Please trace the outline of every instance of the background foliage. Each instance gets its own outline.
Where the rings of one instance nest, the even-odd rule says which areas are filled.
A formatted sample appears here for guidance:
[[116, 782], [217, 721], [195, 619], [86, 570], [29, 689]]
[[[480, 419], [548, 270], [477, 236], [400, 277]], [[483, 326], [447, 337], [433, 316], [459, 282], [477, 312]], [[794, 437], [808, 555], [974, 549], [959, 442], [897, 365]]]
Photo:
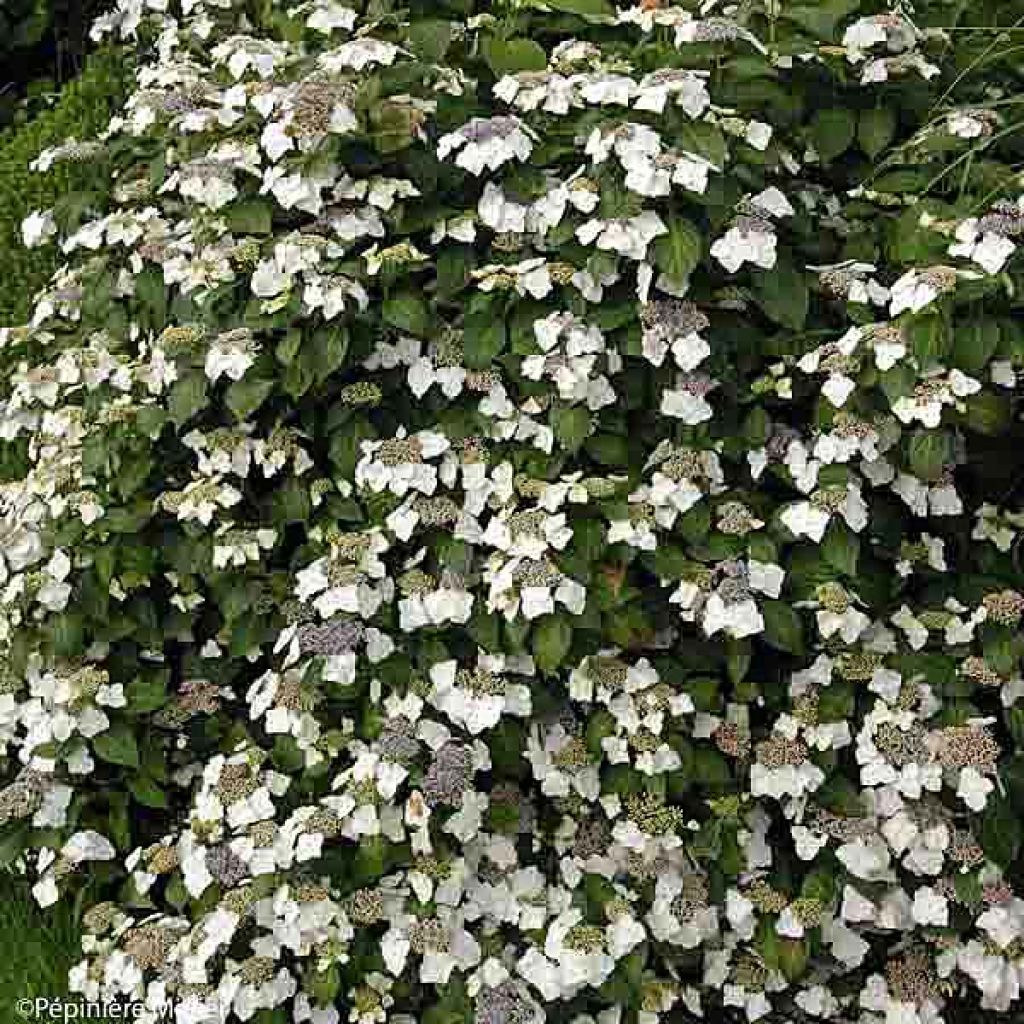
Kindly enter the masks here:
[[21, 223], [31, 210], [51, 206], [59, 200], [64, 204], [87, 204], [99, 172], [90, 162], [64, 162], [43, 175], [31, 171], [28, 166], [43, 148], [70, 137], [89, 138], [104, 127], [123, 100], [130, 75], [128, 53], [124, 50], [105, 49], [92, 54], [80, 76], [65, 85], [54, 107], [40, 111], [30, 122], [0, 131], [0, 279], [6, 284], [0, 292], [0, 321], [11, 324], [27, 317], [33, 294], [44, 284], [58, 263], [54, 249], [30, 251], [21, 244]]

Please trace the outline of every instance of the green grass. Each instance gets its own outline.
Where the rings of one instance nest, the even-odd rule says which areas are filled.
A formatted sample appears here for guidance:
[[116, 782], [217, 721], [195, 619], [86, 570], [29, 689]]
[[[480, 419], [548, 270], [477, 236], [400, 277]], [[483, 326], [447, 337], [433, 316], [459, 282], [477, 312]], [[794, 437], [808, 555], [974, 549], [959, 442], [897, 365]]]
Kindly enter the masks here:
[[53, 908], [43, 910], [36, 906], [27, 882], [7, 873], [0, 873], [0, 1019], [6, 1024], [16, 1024], [25, 1018], [18, 1015], [16, 1007], [19, 998], [68, 996], [67, 975], [69, 968], [81, 958], [77, 909], [69, 902], [63, 901]]

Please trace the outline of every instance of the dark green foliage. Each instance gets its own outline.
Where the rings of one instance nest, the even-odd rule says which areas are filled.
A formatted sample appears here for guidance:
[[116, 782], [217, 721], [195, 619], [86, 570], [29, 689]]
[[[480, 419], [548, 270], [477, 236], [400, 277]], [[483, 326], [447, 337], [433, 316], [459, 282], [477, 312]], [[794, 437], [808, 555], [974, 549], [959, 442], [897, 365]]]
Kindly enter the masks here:
[[58, 252], [54, 245], [27, 251], [21, 244], [20, 226], [23, 218], [35, 209], [46, 209], [68, 193], [87, 191], [96, 170], [92, 165], [63, 162], [44, 175], [30, 171], [29, 165], [42, 149], [71, 137], [89, 138], [102, 129], [123, 99], [129, 74], [127, 56], [121, 51], [99, 51], [90, 58], [82, 75], [64, 88], [58, 104], [28, 124], [0, 133], [0, 282], [0, 325], [16, 324], [27, 317], [32, 295], [46, 282], [58, 263]]

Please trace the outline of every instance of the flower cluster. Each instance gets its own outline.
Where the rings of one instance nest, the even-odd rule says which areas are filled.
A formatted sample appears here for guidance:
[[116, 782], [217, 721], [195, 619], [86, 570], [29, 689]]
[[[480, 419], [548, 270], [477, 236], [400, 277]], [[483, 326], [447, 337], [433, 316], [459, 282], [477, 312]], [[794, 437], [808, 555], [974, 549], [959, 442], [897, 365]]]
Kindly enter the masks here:
[[1024, 768], [1014, 746], [1024, 735], [1019, 424], [1023, 210], [998, 82], [907, 5], [650, 2], [617, 7], [607, 0], [247, 3], [242, 0], [120, 0], [93, 30], [136, 54], [135, 90], [100, 136], [44, 150], [36, 166], [90, 158], [109, 171], [96, 194], [28, 217], [25, 242], [59, 246], [66, 262], [36, 299], [28, 323], [0, 328], [0, 820], [5, 856], [17, 860], [44, 906], [88, 884], [109, 898], [90, 909], [72, 987], [90, 999], [135, 1001], [154, 1022], [170, 1000], [178, 1023], [656, 1024], [684, 1020], [938, 1024], [959, 1007], [1010, 1011], [1024, 982]]

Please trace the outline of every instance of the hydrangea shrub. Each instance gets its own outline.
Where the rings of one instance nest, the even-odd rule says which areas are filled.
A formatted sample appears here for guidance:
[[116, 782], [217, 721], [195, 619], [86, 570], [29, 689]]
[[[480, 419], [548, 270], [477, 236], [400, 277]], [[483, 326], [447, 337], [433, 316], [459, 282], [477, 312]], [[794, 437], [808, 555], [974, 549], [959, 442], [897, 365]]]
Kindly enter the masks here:
[[1024, 805], [1020, 540], [1021, 196], [1016, 57], [994, 25], [1014, 4], [751, 3], [614, 6], [607, 0], [367, 1], [123, 0], [93, 31], [137, 51], [136, 84], [122, 112], [97, 136], [45, 149], [35, 167], [86, 159], [102, 171], [88, 203], [33, 211], [21, 227], [29, 245], [59, 245], [63, 263], [23, 324], [2, 329], [0, 601], [3, 859], [30, 872], [40, 904], [98, 886], [72, 987], [86, 997], [146, 1002], [149, 1021], [170, 1001], [178, 1024], [237, 1021], [381, 1024], [653, 1024], [695, 1020], [936, 1024], [961, 1011], [1018, 1013], [1024, 955], [1020, 812]]

